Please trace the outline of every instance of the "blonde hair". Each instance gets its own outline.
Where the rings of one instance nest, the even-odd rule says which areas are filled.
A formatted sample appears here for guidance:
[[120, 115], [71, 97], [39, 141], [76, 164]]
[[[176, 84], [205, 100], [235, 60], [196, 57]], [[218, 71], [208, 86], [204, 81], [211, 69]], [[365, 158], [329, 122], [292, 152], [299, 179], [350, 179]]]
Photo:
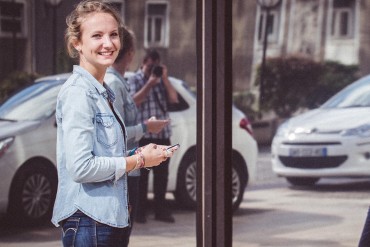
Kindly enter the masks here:
[[102, 0], [85, 0], [77, 4], [74, 10], [67, 16], [66, 20], [67, 28], [65, 32], [65, 40], [67, 51], [69, 56], [73, 58], [79, 58], [79, 53], [74, 47], [74, 42], [81, 39], [81, 25], [83, 21], [89, 14], [94, 13], [106, 13], [111, 14], [118, 23], [119, 35], [122, 41], [122, 29], [124, 25], [120, 16], [118, 12], [109, 2]]

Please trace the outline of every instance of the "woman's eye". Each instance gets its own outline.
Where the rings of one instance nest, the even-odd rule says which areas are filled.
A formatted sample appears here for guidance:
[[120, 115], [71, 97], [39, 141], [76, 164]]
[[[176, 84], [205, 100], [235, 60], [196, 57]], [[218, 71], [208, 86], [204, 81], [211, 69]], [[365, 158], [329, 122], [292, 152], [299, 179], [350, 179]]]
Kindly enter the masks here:
[[120, 35], [116, 32], [115, 32], [110, 35], [114, 37], [116, 37]]
[[96, 38], [100, 38], [102, 36], [99, 34], [95, 34], [91, 37]]

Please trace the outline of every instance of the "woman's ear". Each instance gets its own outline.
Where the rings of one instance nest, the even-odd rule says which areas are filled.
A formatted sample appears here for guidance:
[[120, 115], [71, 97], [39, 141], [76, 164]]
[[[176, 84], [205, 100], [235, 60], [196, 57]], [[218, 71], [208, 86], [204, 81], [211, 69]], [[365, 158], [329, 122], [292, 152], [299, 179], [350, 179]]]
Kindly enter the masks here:
[[82, 46], [78, 45], [73, 47], [80, 53], [81, 51], [81, 47]]
[[73, 43], [73, 47], [80, 53], [82, 48], [80, 42], [78, 40], [74, 40]]

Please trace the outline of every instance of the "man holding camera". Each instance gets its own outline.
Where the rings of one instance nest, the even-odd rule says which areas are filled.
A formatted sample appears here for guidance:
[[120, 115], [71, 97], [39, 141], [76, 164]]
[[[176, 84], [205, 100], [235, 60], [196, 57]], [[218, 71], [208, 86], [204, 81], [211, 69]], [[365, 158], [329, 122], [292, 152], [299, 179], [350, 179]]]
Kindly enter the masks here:
[[[129, 80], [131, 92], [130, 92], [139, 111], [138, 121], [144, 121], [154, 116], [158, 119], [164, 120], [169, 119], [167, 108], [167, 103], [178, 103], [177, 93], [171, 84], [168, 78], [167, 69], [164, 65], [160, 65], [160, 54], [155, 50], [148, 50], [144, 56], [142, 66]], [[176, 221], [166, 206], [165, 196], [167, 188], [168, 178], [168, 170], [169, 158], [160, 166], [153, 168], [154, 182], [153, 186], [154, 190], [154, 203], [155, 219], [161, 221], [172, 223]], [[139, 196], [136, 220], [139, 223], [146, 223], [146, 218], [147, 203], [148, 181], [149, 171], [142, 168], [139, 186]], [[154, 143], [162, 145], [170, 145], [171, 128], [169, 124], [159, 134], [147, 133], [139, 142], [139, 147], [150, 143]]]

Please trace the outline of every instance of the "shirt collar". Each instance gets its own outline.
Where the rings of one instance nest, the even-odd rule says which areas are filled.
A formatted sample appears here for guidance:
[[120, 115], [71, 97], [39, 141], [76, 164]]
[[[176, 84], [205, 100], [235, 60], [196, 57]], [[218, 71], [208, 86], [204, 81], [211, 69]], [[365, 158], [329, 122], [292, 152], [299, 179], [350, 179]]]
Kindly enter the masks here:
[[115, 100], [115, 95], [112, 89], [105, 83], [104, 82], [104, 86], [106, 90], [102, 95], [106, 98], [107, 98], [109, 102], [114, 102]]
[[110, 102], [114, 102], [115, 98], [113, 91], [104, 83], [104, 87], [99, 81], [97, 81], [95, 77], [94, 77], [86, 70], [80, 66], [78, 65], [74, 65], [73, 68], [73, 73], [75, 73], [79, 74], [88, 80], [91, 84], [97, 91], [100, 94], [104, 97], [109, 100], [113, 100]]

